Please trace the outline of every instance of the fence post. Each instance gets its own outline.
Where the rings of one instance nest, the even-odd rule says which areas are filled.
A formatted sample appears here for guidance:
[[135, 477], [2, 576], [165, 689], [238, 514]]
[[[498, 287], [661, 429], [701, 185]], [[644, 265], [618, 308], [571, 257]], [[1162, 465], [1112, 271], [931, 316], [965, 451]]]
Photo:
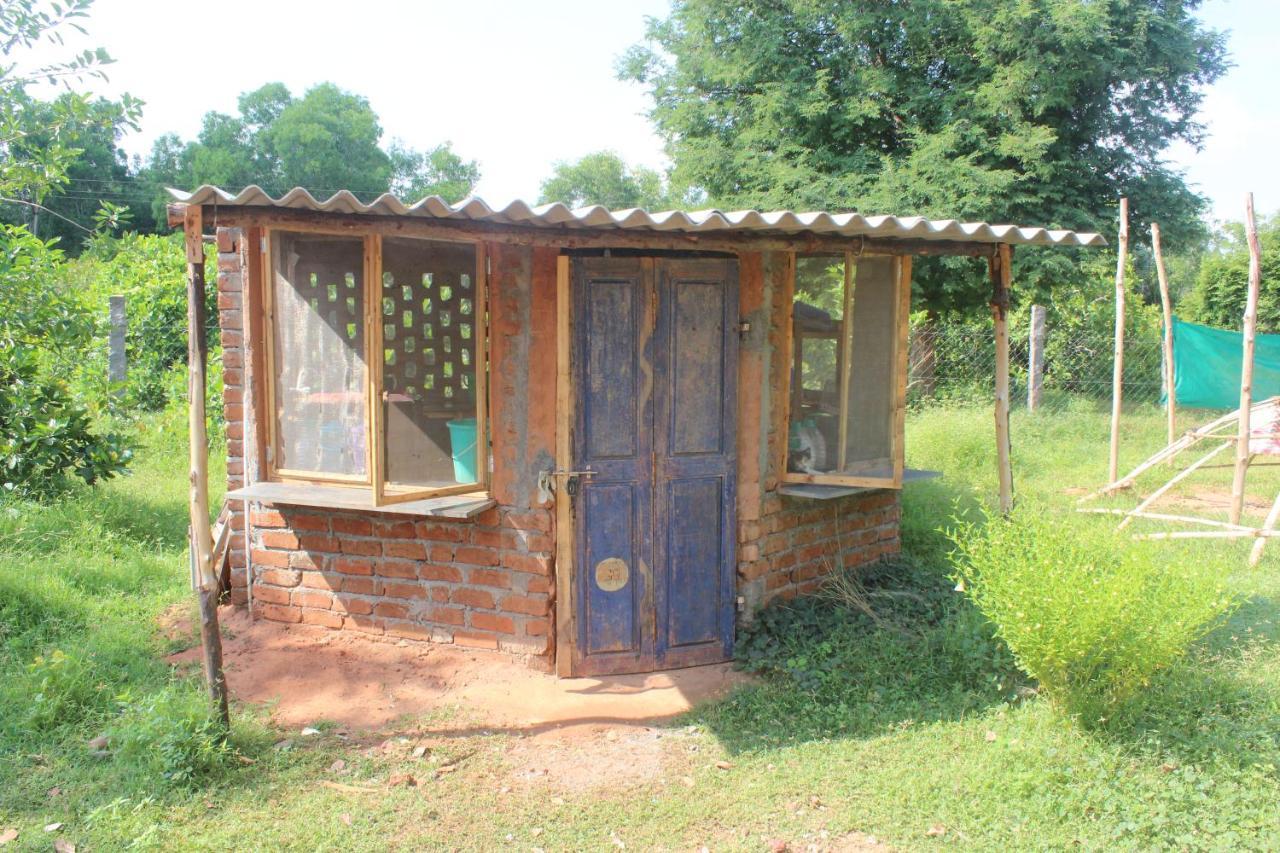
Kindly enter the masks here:
[[127, 321], [125, 297], [121, 295], [111, 295], [109, 299], [108, 374], [109, 385], [113, 393], [118, 395], [123, 393], [127, 377], [126, 339]]
[[1027, 407], [1029, 411], [1036, 411], [1041, 403], [1043, 380], [1046, 312], [1044, 306], [1032, 305], [1030, 317]]

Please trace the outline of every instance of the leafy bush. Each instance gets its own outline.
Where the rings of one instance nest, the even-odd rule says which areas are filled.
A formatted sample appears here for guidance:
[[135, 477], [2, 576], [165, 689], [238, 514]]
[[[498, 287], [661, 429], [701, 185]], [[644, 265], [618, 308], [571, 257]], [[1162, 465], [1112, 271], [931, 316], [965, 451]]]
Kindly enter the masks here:
[[982, 523], [963, 522], [953, 531], [955, 579], [1009, 647], [1020, 667], [1038, 682], [1050, 700], [1088, 726], [1106, 722], [1120, 705], [1151, 683], [1154, 676], [1180, 658], [1194, 642], [1222, 620], [1234, 605], [1218, 569], [1204, 562], [1170, 565], [1152, 546], [1123, 539], [1108, 530], [1071, 523], [1041, 509], [1024, 507], [1014, 518], [987, 516]]
[[133, 766], [147, 776], [157, 776], [175, 785], [190, 785], [212, 776], [227, 765], [233, 753], [219, 722], [210, 713], [207, 700], [193, 684], [176, 682], [154, 693], [139, 698], [127, 693], [119, 698], [120, 715], [108, 730], [109, 745], [117, 759]]

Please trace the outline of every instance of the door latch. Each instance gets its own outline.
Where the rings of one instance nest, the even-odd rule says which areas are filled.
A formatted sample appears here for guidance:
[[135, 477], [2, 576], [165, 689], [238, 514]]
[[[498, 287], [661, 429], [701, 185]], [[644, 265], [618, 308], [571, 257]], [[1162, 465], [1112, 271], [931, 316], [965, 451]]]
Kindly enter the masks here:
[[589, 478], [594, 476], [596, 472], [590, 469], [576, 471], [567, 471], [559, 470], [551, 472], [556, 478], [564, 478], [566, 494], [570, 497], [576, 497], [580, 488], [579, 478]]

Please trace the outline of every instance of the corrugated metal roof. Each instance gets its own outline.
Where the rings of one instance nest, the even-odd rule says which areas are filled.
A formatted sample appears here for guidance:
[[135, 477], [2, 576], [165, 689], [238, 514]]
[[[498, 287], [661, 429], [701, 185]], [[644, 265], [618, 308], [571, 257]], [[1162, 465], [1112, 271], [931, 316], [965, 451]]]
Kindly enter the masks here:
[[718, 210], [649, 212], [642, 209], [610, 210], [598, 205], [572, 209], [561, 203], [531, 206], [519, 200], [497, 210], [475, 196], [453, 205], [436, 195], [408, 205], [388, 193], [367, 204], [345, 189], [320, 202], [303, 188], [296, 188], [275, 199], [255, 185], [233, 194], [209, 184], [190, 192], [169, 189], [175, 200], [193, 205], [262, 206], [350, 214], [418, 217], [434, 219], [467, 220], [533, 227], [609, 229], [706, 234], [717, 232], [754, 232], [791, 235], [807, 232], [820, 235], [898, 239], [921, 239], [1050, 246], [1106, 246], [1106, 241], [1100, 234], [983, 223], [963, 223], [956, 220], [928, 220], [921, 217], [867, 216], [858, 213], [725, 211]]

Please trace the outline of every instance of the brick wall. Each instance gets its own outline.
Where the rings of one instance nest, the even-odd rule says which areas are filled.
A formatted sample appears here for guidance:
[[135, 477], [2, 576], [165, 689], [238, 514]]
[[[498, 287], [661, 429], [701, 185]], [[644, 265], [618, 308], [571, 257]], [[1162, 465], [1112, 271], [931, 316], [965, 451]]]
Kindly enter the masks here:
[[404, 638], [446, 642], [544, 657], [552, 650], [551, 608], [553, 602], [552, 513], [544, 509], [494, 508], [471, 520], [455, 521], [280, 506], [255, 510], [252, 516], [252, 558], [255, 569], [254, 614], [276, 621], [312, 624]]
[[763, 499], [760, 518], [739, 521], [739, 590], [747, 602], [748, 613], [779, 598], [788, 599], [817, 591], [825, 574], [836, 567], [852, 568], [899, 552], [900, 495], [897, 491], [877, 490], [831, 500], [796, 499], [769, 492]]
[[[217, 263], [217, 303], [223, 371], [227, 474], [227, 490], [239, 488], [245, 483], [244, 403], [245, 369], [244, 327], [242, 304], [242, 265], [243, 235], [240, 229], [218, 228], [216, 233]], [[231, 566], [231, 601], [242, 605], [247, 601], [243, 501], [228, 501], [231, 512], [231, 537], [229, 541], [229, 559]], [[211, 454], [217, 452], [216, 447], [211, 447]]]

